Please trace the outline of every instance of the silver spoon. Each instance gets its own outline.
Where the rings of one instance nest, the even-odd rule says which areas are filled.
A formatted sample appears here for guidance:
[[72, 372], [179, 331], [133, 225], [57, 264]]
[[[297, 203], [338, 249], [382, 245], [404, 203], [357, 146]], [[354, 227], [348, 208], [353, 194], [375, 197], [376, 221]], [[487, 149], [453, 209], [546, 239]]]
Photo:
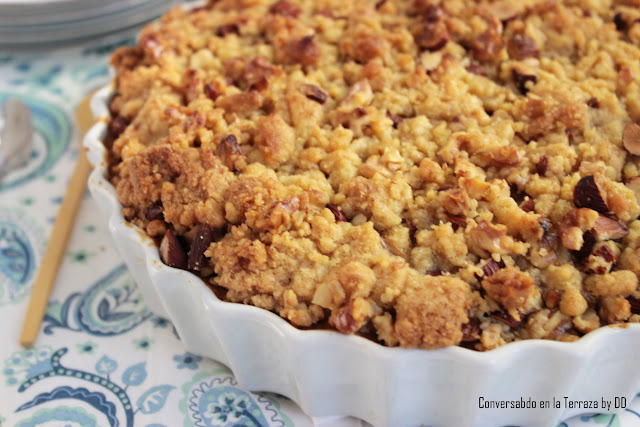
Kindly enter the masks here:
[[21, 167], [28, 159], [33, 143], [33, 124], [31, 114], [28, 108], [23, 102], [16, 98], [10, 98], [5, 101], [0, 116], [0, 181], [11, 171]]

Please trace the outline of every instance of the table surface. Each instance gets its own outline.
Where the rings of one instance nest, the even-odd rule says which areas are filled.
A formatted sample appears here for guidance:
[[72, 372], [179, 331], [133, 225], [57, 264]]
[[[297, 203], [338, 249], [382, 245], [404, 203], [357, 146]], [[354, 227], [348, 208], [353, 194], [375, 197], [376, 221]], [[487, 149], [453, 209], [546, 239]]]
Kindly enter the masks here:
[[[105, 84], [109, 81], [108, 56], [115, 47], [132, 41], [117, 39], [96, 44], [51, 50], [43, 53], [0, 53], [0, 104], [8, 96], [18, 96], [28, 104], [35, 118], [36, 142], [28, 165], [8, 176], [0, 186], [0, 403], [0, 426], [141, 426], [150, 427], [231, 425], [290, 426], [357, 426], [364, 424], [352, 418], [309, 418], [289, 399], [269, 393], [252, 393], [239, 387], [230, 371], [221, 364], [189, 353], [181, 343], [171, 322], [148, 311], [134, 281], [116, 252], [106, 229], [106, 220], [86, 192], [58, 276], [37, 343], [33, 349], [24, 350], [17, 344], [30, 290], [78, 152], [80, 139], [73, 123], [74, 108], [90, 90]], [[640, 425], [640, 398], [636, 398], [620, 415], [605, 414], [577, 417], [560, 424], [573, 427], [589, 425], [622, 426]]]

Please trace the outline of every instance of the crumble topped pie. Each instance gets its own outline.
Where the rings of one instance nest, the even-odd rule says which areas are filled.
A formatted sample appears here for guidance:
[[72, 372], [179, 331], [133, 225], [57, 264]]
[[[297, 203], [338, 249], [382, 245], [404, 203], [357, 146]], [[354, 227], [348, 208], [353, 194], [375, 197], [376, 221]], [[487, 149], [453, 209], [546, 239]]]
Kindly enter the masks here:
[[119, 49], [111, 59], [117, 73], [106, 142], [109, 153], [110, 177], [123, 207], [123, 215], [158, 241], [164, 263], [198, 273], [223, 300], [255, 305], [279, 314], [299, 328], [326, 327], [370, 337], [386, 345], [432, 349], [456, 344], [483, 351], [517, 340], [537, 338], [572, 341], [603, 325], [640, 321], [640, 205], [640, 2], [636, 0], [496, 1], [430, 0], [212, 0], [205, 6], [188, 11], [178, 8], [142, 31], [137, 46]]

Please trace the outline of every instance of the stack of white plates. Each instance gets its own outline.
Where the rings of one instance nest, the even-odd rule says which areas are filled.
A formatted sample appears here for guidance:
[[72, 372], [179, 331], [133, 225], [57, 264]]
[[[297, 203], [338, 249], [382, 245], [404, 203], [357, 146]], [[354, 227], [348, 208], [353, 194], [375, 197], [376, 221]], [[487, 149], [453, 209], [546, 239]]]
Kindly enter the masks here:
[[18, 47], [28, 45], [49, 45], [81, 40], [134, 28], [145, 22], [155, 19], [172, 6], [181, 2], [177, 0], [0, 0], [0, 47]]

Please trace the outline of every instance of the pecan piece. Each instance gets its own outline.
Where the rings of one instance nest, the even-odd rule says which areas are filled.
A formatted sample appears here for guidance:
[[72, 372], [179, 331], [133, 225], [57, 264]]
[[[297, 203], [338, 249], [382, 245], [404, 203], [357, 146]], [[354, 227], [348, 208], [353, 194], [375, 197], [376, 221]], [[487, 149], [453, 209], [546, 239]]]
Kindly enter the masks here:
[[500, 263], [496, 262], [493, 258], [491, 258], [482, 266], [483, 276], [485, 278], [491, 276], [497, 272], [499, 270], [505, 267], [505, 265], [501, 260]]
[[622, 32], [626, 31], [628, 27], [628, 23], [627, 22], [624, 18], [621, 12], [619, 12], [614, 15], [614, 19], [613, 21], [616, 27], [616, 30]]
[[560, 295], [558, 291], [554, 289], [550, 289], [546, 294], [544, 299], [546, 307], [553, 309], [557, 307], [559, 303], [560, 299]]
[[544, 155], [540, 157], [540, 158], [536, 164], [536, 169], [537, 173], [541, 176], [543, 176], [546, 174], [548, 166], [548, 161], [547, 157]]
[[600, 214], [591, 231], [598, 241], [610, 240], [614, 240], [622, 238], [629, 234], [629, 230], [626, 225], [616, 220], [607, 217]]
[[637, 123], [630, 123], [625, 126], [622, 136], [622, 141], [625, 148], [628, 152], [634, 155], [640, 155], [640, 125]]
[[495, 19], [491, 21], [490, 20], [488, 28], [473, 41], [471, 46], [475, 59], [481, 61], [493, 61], [499, 58], [500, 51], [502, 50], [504, 44], [501, 33], [502, 31], [501, 23]]
[[333, 213], [336, 222], [347, 222], [347, 219], [345, 215], [339, 207], [338, 205], [329, 203], [331, 204], [326, 204], [326, 208], [327, 208]]
[[462, 215], [456, 215], [448, 213], [447, 214], [447, 218], [453, 225], [454, 232], [459, 227], [463, 228], [464, 229], [467, 225], [466, 216]]
[[317, 86], [312, 84], [301, 84], [300, 90], [307, 98], [320, 104], [324, 104], [328, 98], [327, 94]]
[[478, 319], [474, 317], [470, 317], [468, 322], [462, 325], [463, 338], [462, 339], [463, 342], [469, 342], [478, 341], [480, 338], [481, 329], [480, 331], [480, 323]]
[[216, 30], [216, 35], [219, 37], [224, 37], [230, 34], [239, 34], [239, 28], [237, 24], [226, 24], [219, 26]]
[[594, 248], [592, 253], [585, 260], [585, 272], [589, 274], [604, 274], [609, 273], [612, 267], [617, 261], [617, 255], [607, 243], [599, 243]]
[[210, 83], [208, 83], [204, 85], [204, 92], [207, 97], [213, 101], [214, 101], [222, 94]]
[[292, 40], [286, 43], [283, 50], [284, 56], [284, 62], [291, 64], [298, 63], [304, 65], [315, 65], [319, 62], [322, 55], [322, 51], [314, 39], [313, 34], [299, 39]]
[[296, 6], [287, 0], [280, 0], [273, 4], [269, 9], [269, 13], [289, 17], [294, 18], [298, 18], [301, 13], [301, 9]]
[[513, 267], [507, 267], [498, 271], [494, 274], [483, 279], [482, 286], [490, 297], [506, 309], [510, 316], [516, 318], [518, 310], [528, 308], [533, 298], [539, 293], [534, 281], [531, 276]]
[[490, 315], [491, 317], [507, 325], [512, 329], [517, 329], [521, 326], [522, 322], [522, 317], [519, 312], [514, 313], [514, 316], [501, 311], [491, 312]]
[[150, 221], [157, 220], [164, 220], [163, 211], [163, 209], [161, 205], [153, 205], [148, 208], [145, 213], [146, 218]]
[[601, 213], [605, 213], [609, 210], [603, 196], [604, 192], [601, 189], [601, 184], [597, 178], [593, 175], [590, 175], [583, 177], [579, 180], [574, 189], [574, 204], [578, 207], [582, 207], [589, 208]]
[[252, 86], [265, 81], [271, 76], [281, 71], [275, 67], [266, 59], [260, 56], [257, 56], [246, 65], [243, 72], [244, 78], [249, 85]]
[[477, 247], [488, 252], [501, 252], [501, 238], [507, 234], [507, 227], [504, 225], [494, 225], [486, 221], [480, 221], [476, 227], [470, 231], [470, 236]]
[[195, 236], [191, 243], [190, 250], [188, 256], [188, 269], [191, 270], [200, 271], [206, 263], [204, 252], [209, 248], [212, 241], [212, 230], [210, 226], [206, 224], [200, 224], [198, 228]]
[[530, 57], [539, 57], [539, 50], [537, 45], [535, 41], [531, 37], [524, 35], [517, 34], [507, 42], [507, 50], [510, 57], [517, 60], [521, 60]]
[[244, 153], [240, 147], [236, 138], [234, 134], [230, 134], [223, 138], [216, 148], [214, 153], [221, 159], [223, 163], [229, 170], [234, 171], [235, 169], [234, 165], [236, 160], [242, 156], [244, 156]]
[[629, 296], [628, 298], [627, 296], [627, 300], [630, 304], [630, 308], [632, 313], [636, 314], [640, 314], [640, 299]]
[[529, 90], [527, 83], [531, 82], [534, 86], [537, 82], [537, 75], [527, 74], [522, 72], [515, 68], [512, 68], [512, 79], [517, 89], [521, 94], [526, 96]]
[[186, 269], [187, 265], [187, 255], [179, 239], [172, 230], [167, 230], [161, 242], [159, 250], [161, 260], [168, 266], [181, 269]]
[[440, 20], [436, 21], [428, 21], [422, 24], [414, 36], [415, 44], [422, 50], [432, 51], [437, 51], [443, 48], [448, 42], [450, 38], [447, 28], [444, 22]]

